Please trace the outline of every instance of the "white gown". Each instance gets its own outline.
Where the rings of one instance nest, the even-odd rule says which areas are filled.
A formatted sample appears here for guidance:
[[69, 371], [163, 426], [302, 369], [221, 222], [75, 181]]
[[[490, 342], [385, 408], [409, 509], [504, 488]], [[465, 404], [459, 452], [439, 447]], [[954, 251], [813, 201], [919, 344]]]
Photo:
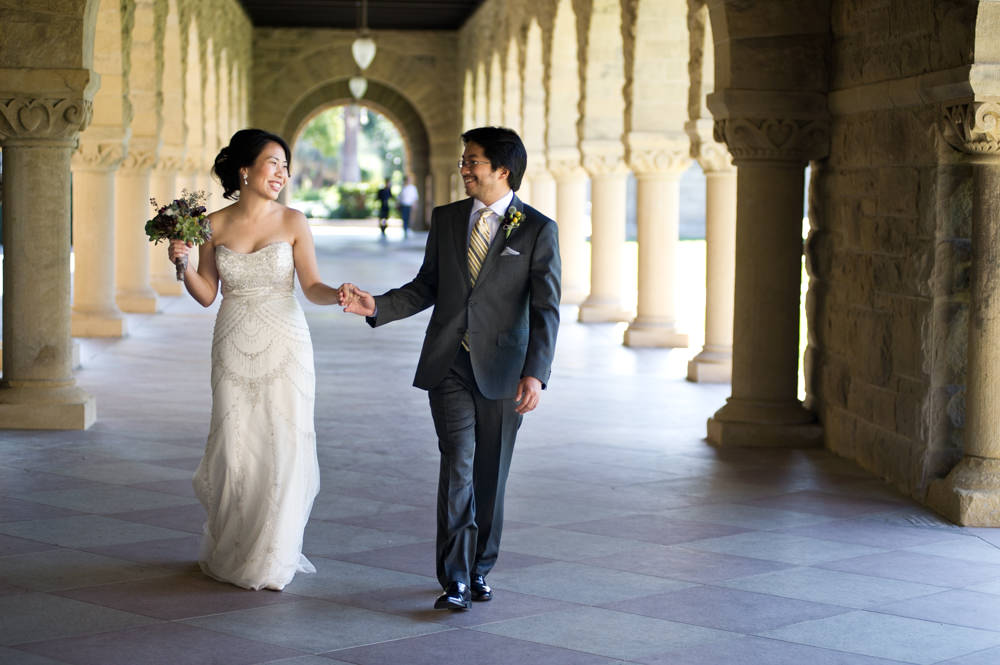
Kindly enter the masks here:
[[311, 340], [304, 314], [293, 293], [294, 268], [291, 244], [279, 241], [250, 254], [235, 253], [220, 245], [215, 249], [223, 297], [215, 324], [212, 352], [212, 418], [205, 453], [193, 480], [195, 492], [208, 514], [198, 563], [206, 575], [249, 589], [282, 589], [297, 572], [315, 572], [315, 568], [302, 553], [303, 533], [320, 483], [314, 428], [315, 378]]

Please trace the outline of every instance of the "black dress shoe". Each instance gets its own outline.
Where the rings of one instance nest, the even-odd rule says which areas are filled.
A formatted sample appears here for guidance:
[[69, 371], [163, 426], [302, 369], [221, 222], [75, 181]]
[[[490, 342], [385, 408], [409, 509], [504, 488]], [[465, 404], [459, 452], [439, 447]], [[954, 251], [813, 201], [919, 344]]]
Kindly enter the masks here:
[[484, 575], [474, 575], [471, 580], [471, 597], [473, 601], [481, 602], [490, 601], [492, 598], [492, 588], [486, 584]]
[[453, 581], [446, 586], [443, 594], [438, 597], [434, 605], [434, 609], [464, 610], [470, 608], [470, 593], [469, 586], [461, 582]]

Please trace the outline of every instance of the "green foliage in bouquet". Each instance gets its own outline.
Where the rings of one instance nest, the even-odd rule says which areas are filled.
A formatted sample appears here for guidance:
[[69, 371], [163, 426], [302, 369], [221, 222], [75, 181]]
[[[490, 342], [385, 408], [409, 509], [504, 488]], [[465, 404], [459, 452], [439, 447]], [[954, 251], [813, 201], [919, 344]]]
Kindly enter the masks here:
[[202, 191], [189, 192], [183, 189], [181, 197], [161, 207], [153, 197], [149, 201], [157, 211], [155, 216], [146, 222], [145, 231], [150, 241], [157, 245], [159, 242], [177, 239], [193, 245], [201, 245], [211, 237], [211, 229], [203, 203], [208, 196]]

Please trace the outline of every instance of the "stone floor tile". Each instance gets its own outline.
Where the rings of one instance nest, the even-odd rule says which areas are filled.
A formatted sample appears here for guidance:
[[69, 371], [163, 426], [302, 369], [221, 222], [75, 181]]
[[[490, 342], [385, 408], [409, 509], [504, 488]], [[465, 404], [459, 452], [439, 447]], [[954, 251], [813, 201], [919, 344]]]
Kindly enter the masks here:
[[8, 536], [0, 535], [0, 557], [47, 550], [55, 548], [51, 544]]
[[411, 665], [438, 665], [449, 662], [448, 654], [457, 654], [456, 662], [469, 662], [478, 665], [510, 665], [515, 663], [547, 665], [612, 665], [613, 660], [602, 657], [492, 634], [459, 630], [445, 632], [334, 652], [329, 655], [341, 658], [358, 665], [385, 665], [391, 663]]
[[634, 512], [634, 506], [622, 506], [610, 505], [593, 496], [580, 495], [576, 497], [566, 494], [561, 495], [558, 501], [554, 501], [552, 497], [511, 494], [509, 487], [505, 506], [505, 520], [510, 519], [543, 526], [551, 526], [584, 520], [596, 520], [626, 515]]
[[474, 628], [488, 633], [624, 660], [639, 661], [665, 651], [726, 638], [733, 634], [722, 631], [592, 607], [583, 607], [543, 615], [502, 621]]
[[141, 483], [133, 483], [128, 486], [150, 491], [176, 495], [177, 496], [195, 498], [194, 490], [192, 484], [193, 473], [191, 477]]
[[643, 514], [636, 514], [594, 521], [580, 522], [560, 525], [560, 529], [607, 536], [627, 537], [637, 541], [650, 542], [667, 545], [744, 533], [746, 529], [729, 525], [704, 522], [675, 520], [657, 515]]
[[[55, 506], [43, 501], [38, 501], [32, 498], [34, 494], [21, 495], [21, 500], [10, 496], [4, 497], [0, 501], [0, 522], [5, 522], [52, 518], [57, 517], [80, 515], [86, 513], [85, 509], [78, 510]], [[65, 491], [80, 491], [78, 490], [61, 490]]]
[[356, 646], [438, 632], [448, 628], [429, 622], [316, 600], [306, 600], [185, 620], [185, 624], [316, 654]]
[[803, 525], [822, 525], [831, 522], [830, 518], [814, 514], [729, 503], [705, 504], [668, 510], [661, 513], [665, 518], [695, 522], [704, 522], [728, 525], [749, 529], [767, 530], [797, 527]]
[[66, 665], [66, 661], [56, 660], [16, 649], [0, 647], [0, 665]]
[[92, 605], [43, 593], [26, 593], [0, 596], [0, 646], [10, 646], [77, 635], [116, 630], [129, 627], [152, 624], [157, 622], [147, 617]]
[[806, 490], [776, 496], [754, 499], [740, 502], [752, 505], [844, 518], [881, 513], [898, 509], [900, 504], [896, 502], [863, 498], [826, 492], [810, 491]]
[[536, 556], [570, 561], [610, 555], [625, 551], [638, 545], [638, 541], [547, 527], [537, 527], [518, 530], [504, 534], [502, 549], [509, 551]]
[[80, 512], [96, 514], [108, 514], [189, 505], [193, 503], [198, 504], [195, 500], [165, 493], [148, 491], [131, 487], [106, 485], [98, 487], [37, 492], [20, 496], [25, 500]]
[[908, 551], [923, 554], [933, 555], [966, 561], [979, 564], [991, 564], [1000, 567], [1000, 546], [976, 537], [969, 537], [961, 539], [953, 539], [942, 542], [908, 548]]
[[[428, 536], [420, 537], [408, 534], [324, 521], [313, 520], [307, 525], [303, 545], [303, 552], [308, 556], [315, 555], [333, 558], [343, 554], [349, 554], [420, 542], [428, 540]], [[434, 539], [431, 531], [430, 539]]]
[[34, 591], [49, 591], [163, 576], [170, 572], [159, 567], [99, 555], [87, 552], [60, 548], [5, 557], [0, 564], [0, 579]]
[[597, 605], [670, 591], [687, 587], [689, 583], [606, 568], [566, 562], [554, 562], [508, 572], [494, 572], [489, 577], [490, 585], [496, 589], [501, 589], [588, 605]]
[[832, 617], [806, 621], [781, 628], [760, 633], [760, 636], [876, 657], [927, 665], [1000, 645], [1000, 633], [863, 611], [856, 611]]
[[132, 461], [90, 462], [85, 463], [48, 464], [40, 468], [46, 471], [101, 483], [128, 485], [137, 483], [180, 479], [190, 479], [191, 473], [185, 470], [168, 467], [146, 462]]
[[20, 647], [29, 652], [54, 658], [76, 665], [206, 665], [252, 665], [295, 656], [302, 652], [247, 639], [243, 639], [174, 623], [168, 623], [112, 632], [42, 642]]
[[666, 546], [650, 544], [632, 549], [615, 555], [586, 559], [580, 563], [691, 582], [708, 583], [760, 574], [790, 568], [791, 564], [746, 557], [687, 549], [684, 545]]
[[980, 563], [916, 552], [912, 550], [888, 552], [824, 563], [817, 566], [827, 569], [915, 582], [931, 582], [936, 585], [950, 587], [964, 587], [974, 584], [1000, 580], [1000, 565], [989, 563]]
[[995, 595], [967, 590], [953, 590], [940, 593], [882, 605], [872, 609], [872, 611], [925, 620], [996, 631], [1000, 631], [1000, 598]]
[[206, 516], [205, 510], [199, 502], [195, 501], [167, 507], [114, 513], [113, 517], [117, 519], [166, 528], [176, 531], [202, 534]]
[[298, 574], [284, 590], [289, 593], [315, 598], [321, 598], [367, 592], [376, 592], [389, 588], [404, 586], [426, 584], [429, 589], [436, 590], [439, 586], [433, 575], [433, 567], [428, 568], [426, 575], [413, 574], [320, 557], [309, 558], [317, 569], [317, 574]]
[[410, 508], [410, 509], [384, 513], [375, 515], [359, 515], [329, 519], [328, 521], [337, 523], [413, 536], [423, 539], [434, 539], [436, 531], [436, 512], [428, 510]]
[[798, 600], [777, 596], [709, 586], [700, 586], [603, 605], [608, 609], [734, 632], [749, 634], [780, 627], [805, 620], [827, 617], [848, 612], [849, 608]]
[[328, 495], [321, 489], [320, 495], [315, 499], [311, 515], [312, 519], [335, 521], [342, 518], [363, 517], [379, 517], [396, 512], [407, 512], [415, 510], [413, 506], [386, 502], [344, 495]]
[[821, 539], [851, 543], [885, 549], [901, 549], [939, 542], [968, 538], [949, 529], [935, 529], [893, 526], [871, 519], [859, 518], [828, 521], [817, 524], [779, 529], [784, 533]]
[[705, 644], [680, 649], [642, 660], [645, 665], [870, 665], [903, 665], [902, 661], [884, 659], [855, 654], [751, 636], [745, 637], [741, 636], [726, 640], [720, 640]]
[[816, 568], [801, 567], [719, 582], [721, 586], [762, 593], [766, 593], [816, 602], [861, 609], [884, 604], [890, 602], [934, 594], [947, 589], [939, 586]]
[[103, 546], [87, 547], [86, 551], [121, 559], [153, 565], [174, 571], [178, 569], [185, 570], [198, 570], [197, 561], [201, 540], [201, 535], [187, 535], [182, 537], [160, 540], [154, 540]]
[[[90, 481], [42, 472], [29, 468], [14, 468], [7, 466], [0, 466], [0, 487], [5, 494], [12, 496], [17, 494], [92, 486], [97, 484]], [[13, 455], [3, 454], [0, 458], [6, 462], [13, 462]]]
[[945, 661], [941, 661], [938, 665], [995, 665], [1000, 662], [1000, 647], [985, 650], [969, 654]]
[[782, 562], [797, 565], [809, 565], [883, 552], [881, 549], [860, 545], [796, 536], [775, 532], [761, 532], [757, 531], [686, 543], [687, 548], [703, 551], [710, 551], [723, 554], [732, 554]]
[[261, 591], [254, 592], [208, 578], [199, 571], [185, 574], [176, 574], [154, 578], [60, 591], [56, 595], [93, 604], [160, 619], [173, 620], [196, 617], [301, 600], [301, 597], [280, 593]]
[[95, 515], [78, 516], [5, 523], [0, 523], [0, 532], [17, 537], [69, 547], [85, 548], [95, 546], [171, 538], [187, 535], [181, 532], [128, 522]]

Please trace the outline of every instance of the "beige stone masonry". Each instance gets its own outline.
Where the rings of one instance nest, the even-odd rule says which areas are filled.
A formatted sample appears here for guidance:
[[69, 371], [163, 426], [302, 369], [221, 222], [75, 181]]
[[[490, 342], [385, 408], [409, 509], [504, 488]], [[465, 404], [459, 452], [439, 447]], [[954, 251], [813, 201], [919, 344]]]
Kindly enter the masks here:
[[580, 157], [578, 148], [549, 148], [547, 159], [548, 169], [555, 181], [556, 199], [556, 220], [559, 224], [560, 252], [562, 263], [562, 303], [567, 304], [580, 304], [587, 295], [587, 281], [589, 258], [589, 250], [586, 240], [585, 206], [586, 202], [586, 173], [580, 165]]
[[87, 429], [96, 419], [96, 400], [77, 386], [72, 372], [73, 356], [70, 329], [70, 161], [80, 132], [90, 121], [95, 80], [88, 70], [46, 70], [0, 70], [0, 141], [3, 145], [5, 189], [4, 216], [3, 380], [0, 384], [0, 427], [24, 429]]
[[149, 219], [150, 180], [151, 170], [156, 161], [157, 145], [133, 139], [129, 144], [129, 151], [117, 173], [115, 187], [116, 228], [115, 233], [115, 267], [116, 301], [123, 311], [138, 313], [155, 313], [158, 307], [156, 294], [150, 286], [148, 241], [144, 231], [145, 220]]

